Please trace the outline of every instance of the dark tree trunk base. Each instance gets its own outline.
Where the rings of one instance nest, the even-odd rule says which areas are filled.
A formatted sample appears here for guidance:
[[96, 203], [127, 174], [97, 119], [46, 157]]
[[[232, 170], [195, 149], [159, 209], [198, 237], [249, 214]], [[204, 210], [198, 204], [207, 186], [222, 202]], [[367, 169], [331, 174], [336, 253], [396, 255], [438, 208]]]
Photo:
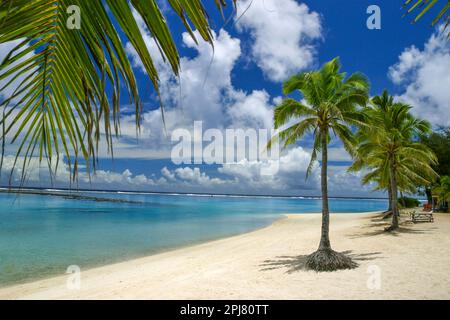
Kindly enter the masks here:
[[307, 258], [305, 266], [307, 270], [313, 270], [322, 272], [325, 271], [327, 272], [345, 269], [352, 269], [357, 268], [358, 264], [354, 262], [351, 258], [341, 253], [334, 251], [331, 249], [320, 249], [315, 252], [309, 255]]
[[[392, 218], [392, 211], [385, 211], [387, 212], [383, 212], [382, 220], [383, 218], [384, 220], [390, 218]], [[399, 217], [400, 215], [398, 212], [397, 216]]]
[[383, 212], [383, 214], [382, 219], [384, 220], [392, 217], [392, 211], [387, 211]]
[[384, 231], [387, 232], [391, 232], [396, 230], [400, 227], [399, 226], [395, 226], [391, 225], [391, 226], [385, 228]]

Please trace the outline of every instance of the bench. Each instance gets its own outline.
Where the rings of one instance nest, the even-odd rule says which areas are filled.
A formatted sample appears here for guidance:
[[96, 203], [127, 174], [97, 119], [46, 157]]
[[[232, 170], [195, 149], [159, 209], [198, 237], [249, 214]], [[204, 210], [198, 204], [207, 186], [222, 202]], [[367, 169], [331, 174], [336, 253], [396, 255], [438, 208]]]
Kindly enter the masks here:
[[413, 223], [422, 222], [434, 222], [434, 220], [433, 213], [418, 213], [414, 212], [412, 213], [411, 214], [411, 219]]

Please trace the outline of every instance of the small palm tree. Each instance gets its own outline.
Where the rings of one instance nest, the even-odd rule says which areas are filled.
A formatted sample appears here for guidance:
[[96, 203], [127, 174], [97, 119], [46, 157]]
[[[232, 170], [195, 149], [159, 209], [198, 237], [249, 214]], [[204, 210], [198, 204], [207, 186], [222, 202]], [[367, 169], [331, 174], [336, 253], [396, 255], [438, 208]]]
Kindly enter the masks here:
[[[98, 145], [101, 136], [105, 134], [108, 150], [112, 153], [112, 133], [119, 134], [119, 120], [121, 88], [126, 87], [130, 101], [135, 106], [136, 124], [139, 128], [139, 116], [141, 109], [141, 101], [133, 68], [125, 49], [124, 40], [128, 40], [139, 56], [154, 87], [158, 93], [158, 75], [135, 16], [140, 16], [151, 34], [161, 54], [171, 66], [176, 75], [179, 71], [179, 55], [170, 30], [157, 0], [0, 0], [0, 44], [6, 43], [13, 44], [13, 48], [0, 63], [0, 97], [12, 92], [0, 102], [3, 113], [1, 120], [3, 147], [7, 136], [11, 136], [11, 143], [18, 142], [17, 157], [31, 158], [36, 152], [40, 159], [47, 158], [50, 170], [53, 157], [59, 160], [59, 154], [64, 153], [75, 176], [78, 166], [78, 157], [82, 156], [88, 165], [92, 164], [95, 168]], [[189, 34], [197, 42], [193, 29], [206, 41], [213, 45], [213, 37], [207, 15], [201, 0], [167, 0], [174, 14], [178, 16]], [[77, 7], [81, 19], [79, 29], [67, 27]], [[220, 11], [228, 1], [224, 0], [214, 0]], [[72, 155], [76, 159], [71, 163]]]
[[[295, 143], [308, 132], [313, 133], [314, 137], [314, 144], [310, 163], [307, 173], [309, 175], [319, 153], [322, 157], [321, 166], [322, 218], [321, 238], [318, 250], [310, 255], [307, 260], [306, 267], [317, 271], [329, 271], [356, 267], [355, 263], [348, 257], [332, 250], [329, 237], [329, 214], [327, 181], [328, 145], [330, 141], [330, 133], [333, 132], [342, 142], [344, 146], [351, 153], [355, 142], [354, 136], [350, 128], [351, 125], [364, 125], [362, 115], [358, 112], [357, 107], [365, 105], [368, 99], [369, 84], [367, 79], [363, 74], [357, 73], [353, 74], [347, 78], [345, 73], [341, 73], [339, 59], [336, 58], [326, 64], [318, 71], [300, 73], [287, 80], [283, 85], [283, 93], [287, 95], [297, 91], [303, 96], [304, 102], [288, 98], [284, 99], [280, 105], [275, 108], [274, 117], [274, 125], [275, 129], [281, 129], [271, 142], [278, 139], [284, 142], [284, 147]], [[283, 128], [288, 124], [288, 128]]]
[[365, 166], [372, 170], [363, 178], [363, 183], [370, 181], [375, 181], [379, 183], [380, 188], [390, 188], [390, 198], [392, 213], [392, 225], [386, 230], [390, 231], [397, 229], [399, 224], [398, 217], [399, 213], [398, 204], [398, 191], [414, 192], [419, 185], [430, 185], [437, 176], [431, 165], [436, 164], [437, 158], [430, 149], [415, 140], [419, 135], [430, 131], [430, 124], [426, 121], [413, 117], [410, 112], [411, 106], [397, 102], [385, 90], [382, 95], [373, 98], [370, 105], [364, 109], [369, 126], [359, 130], [357, 134], [359, 145], [355, 154], [355, 161], [350, 170], [358, 170]]

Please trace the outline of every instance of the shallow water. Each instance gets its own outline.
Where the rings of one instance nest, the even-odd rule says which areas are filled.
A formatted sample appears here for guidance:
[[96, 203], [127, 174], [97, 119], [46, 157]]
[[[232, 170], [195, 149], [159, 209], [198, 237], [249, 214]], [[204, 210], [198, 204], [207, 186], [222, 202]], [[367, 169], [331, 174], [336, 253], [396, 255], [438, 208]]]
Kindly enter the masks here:
[[[0, 286], [27, 281], [64, 273], [69, 265], [79, 265], [81, 269], [121, 261], [191, 244], [238, 234], [257, 229], [268, 225], [285, 213], [305, 213], [320, 212], [321, 199], [254, 197], [199, 196], [109, 193], [94, 193], [88, 192], [87, 196], [118, 199], [134, 202], [102, 202], [89, 200], [69, 199], [53, 196], [0, 193]], [[330, 199], [331, 212], [359, 212], [384, 210], [387, 205], [386, 200]]]

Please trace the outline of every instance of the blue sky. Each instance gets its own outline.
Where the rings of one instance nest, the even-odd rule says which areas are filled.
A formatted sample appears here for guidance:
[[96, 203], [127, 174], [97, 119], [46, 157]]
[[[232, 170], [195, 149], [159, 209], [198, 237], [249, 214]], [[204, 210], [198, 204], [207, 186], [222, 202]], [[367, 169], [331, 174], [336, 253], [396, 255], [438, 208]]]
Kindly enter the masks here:
[[[433, 12], [415, 25], [410, 24], [412, 17], [402, 18], [401, 0], [379, 1], [354, 0], [336, 1], [254, 0], [247, 12], [235, 23], [236, 18], [246, 6], [249, 0], [241, 0], [238, 14], [223, 28], [224, 22], [212, 1], [205, 1], [216, 35], [216, 51], [212, 61], [211, 48], [202, 42], [197, 48], [185, 34], [181, 24], [169, 11], [165, 12], [182, 57], [181, 87], [156, 51], [146, 30], [142, 30], [147, 36], [148, 45], [161, 76], [163, 100], [167, 110], [169, 134], [177, 128], [191, 128], [195, 120], [201, 120], [207, 128], [270, 128], [272, 110], [282, 95], [281, 89], [282, 81], [290, 75], [300, 71], [316, 69], [325, 62], [339, 55], [344, 71], [350, 73], [358, 71], [365, 73], [371, 81], [371, 95], [377, 95], [385, 88], [400, 99], [414, 105], [416, 115], [427, 118], [435, 125], [449, 125], [448, 117], [438, 116], [450, 111], [450, 80], [445, 67], [450, 67], [450, 51], [448, 43], [435, 29], [429, 26]], [[91, 183], [81, 182], [80, 187], [99, 189], [125, 189], [129, 190], [296, 195], [316, 195], [320, 193], [318, 186], [320, 163], [316, 165], [309, 180], [305, 182], [305, 172], [310, 154], [311, 136], [307, 137], [281, 155], [282, 169], [271, 177], [261, 176], [258, 172], [259, 164], [249, 162], [234, 166], [220, 165], [175, 165], [169, 158], [172, 145], [163, 132], [157, 98], [130, 45], [128, 51], [136, 70], [141, 96], [145, 106], [141, 134], [138, 143], [135, 138], [132, 112], [123, 99], [122, 136], [115, 144], [116, 156], [113, 162], [106, 153], [102, 153], [100, 171]], [[338, 141], [331, 143], [330, 176], [329, 181], [332, 196], [368, 196], [373, 186], [360, 187], [361, 173], [351, 174], [345, 172], [350, 160]], [[381, 30], [370, 30], [366, 27], [367, 9], [371, 5], [378, 5], [381, 10]], [[29, 185], [49, 186], [49, 181], [42, 169], [36, 168], [38, 173]], [[65, 186], [64, 171], [55, 185]]]
[[[316, 41], [317, 49], [317, 55], [312, 67], [318, 67], [323, 63], [339, 56], [346, 72], [351, 73], [357, 71], [363, 72], [370, 78], [372, 94], [377, 94], [386, 88], [394, 93], [399, 90], [387, 76], [387, 70], [398, 61], [399, 54], [407, 47], [415, 45], [421, 48], [434, 30], [429, 23], [433, 13], [421, 20], [415, 24], [410, 24], [412, 16], [402, 17], [404, 13], [401, 9], [401, 0], [386, 1], [356, 0], [337, 1], [333, 0], [321, 0], [317, 1], [295, 1], [307, 5], [309, 9], [319, 14], [323, 28], [322, 35], [323, 39]], [[256, 88], [263, 88], [272, 95], [281, 95], [281, 86], [279, 82], [268, 81], [259, 67], [241, 56], [233, 71], [233, 82], [236, 87], [246, 90], [252, 90]], [[179, 48], [181, 56], [193, 57], [196, 53], [194, 49], [183, 47], [181, 34], [185, 31], [182, 25], [174, 15], [169, 15], [169, 21]], [[369, 16], [366, 11], [369, 6], [374, 4], [380, 6], [382, 26], [381, 30], [369, 30], [366, 26], [366, 21]], [[224, 22], [212, 1], [206, 7], [211, 16], [215, 32], [220, 30]], [[245, 49], [248, 35], [239, 33], [231, 21], [225, 28], [229, 34], [242, 40], [242, 45]], [[150, 85], [141, 73], [141, 92], [148, 90]], [[269, 18], [271, 9], [269, 0], [266, 4]], [[255, 0], [255, 3], [259, 1], [264, 2], [264, 0]], [[227, 14], [233, 14], [228, 9]]]

